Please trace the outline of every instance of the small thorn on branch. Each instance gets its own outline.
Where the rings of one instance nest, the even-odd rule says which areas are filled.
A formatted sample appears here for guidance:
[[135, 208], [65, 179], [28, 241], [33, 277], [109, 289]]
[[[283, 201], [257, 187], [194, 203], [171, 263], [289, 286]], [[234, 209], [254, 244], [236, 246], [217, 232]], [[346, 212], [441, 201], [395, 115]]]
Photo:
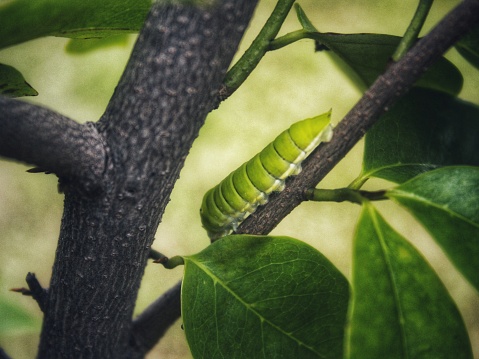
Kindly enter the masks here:
[[10, 289], [11, 291], [19, 293], [26, 296], [30, 296], [36, 300], [43, 313], [44, 311], [48, 293], [48, 291], [41, 286], [34, 273], [29, 272], [26, 277], [26, 281], [28, 285], [29, 289], [23, 287]]

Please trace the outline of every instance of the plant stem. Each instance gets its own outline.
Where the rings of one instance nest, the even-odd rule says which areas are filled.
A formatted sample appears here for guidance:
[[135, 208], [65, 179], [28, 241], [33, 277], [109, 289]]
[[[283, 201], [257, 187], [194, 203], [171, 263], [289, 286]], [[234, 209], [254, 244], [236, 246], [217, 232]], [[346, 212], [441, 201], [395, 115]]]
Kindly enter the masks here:
[[228, 72], [225, 77], [223, 84], [225, 88], [221, 92], [221, 96], [225, 98], [232, 94], [245, 80], [254, 69], [264, 55], [268, 50], [271, 41], [275, 38], [281, 27], [295, 0], [279, 0], [275, 8], [258, 35], [250, 46], [238, 61]]
[[395, 52], [391, 58], [396, 62], [413, 46], [417, 39], [420, 31], [425, 21], [434, 0], [420, 0], [418, 6], [414, 15], [404, 35]]
[[309, 32], [302, 29], [292, 32], [291, 32], [276, 39], [269, 44], [268, 50], [272, 51], [275, 50], [279, 49], [297, 41], [303, 39], [307, 38], [314, 39], [313, 35], [314, 34]]
[[307, 190], [305, 194], [307, 200], [323, 202], [326, 201], [341, 202], [348, 201], [354, 203], [362, 204], [364, 201], [375, 200], [384, 200], [388, 198], [385, 195], [385, 191], [376, 191], [372, 192], [368, 191], [360, 191], [349, 188], [329, 189], [319, 189], [316, 188]]
[[159, 260], [155, 260], [154, 263], [158, 263], [163, 265], [166, 269], [172, 269], [180, 265], [184, 265], [184, 261], [183, 257], [179, 256], [175, 256], [170, 258], [165, 257]]
[[172, 269], [178, 266], [179, 265], [184, 265], [184, 261], [182, 257], [180, 256], [176, 256], [169, 258], [160, 252], [152, 250], [150, 250], [150, 256], [151, 258], [153, 253], [154, 254], [156, 258], [153, 262], [154, 263], [161, 264], [167, 269]]
[[302, 9], [300, 5], [296, 3], [295, 8], [297, 15], [299, 21], [302, 27], [302, 29], [287, 34], [272, 41], [269, 46], [268, 50], [276, 50], [295, 42], [299, 40], [307, 38], [316, 40], [315, 37], [319, 32], [317, 30], [308, 18]]
[[369, 178], [361, 175], [354, 179], [348, 186], [348, 188], [357, 190], [360, 189]]

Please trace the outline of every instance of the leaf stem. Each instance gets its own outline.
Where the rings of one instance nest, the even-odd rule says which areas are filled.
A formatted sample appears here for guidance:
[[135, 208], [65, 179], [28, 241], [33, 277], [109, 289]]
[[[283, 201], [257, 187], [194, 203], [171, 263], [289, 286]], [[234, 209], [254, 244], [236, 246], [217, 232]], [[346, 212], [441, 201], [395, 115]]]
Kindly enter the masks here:
[[295, 4], [295, 8], [298, 19], [302, 27], [302, 29], [287, 34], [272, 41], [269, 46], [268, 50], [276, 50], [295, 42], [299, 40], [307, 38], [316, 40], [315, 36], [319, 33], [306, 15], [303, 10], [299, 4]]
[[353, 189], [355, 190], [359, 190], [369, 178], [362, 175], [360, 175], [349, 184], [347, 188]]
[[426, 19], [430, 9], [434, 0], [420, 0], [418, 6], [414, 15], [408, 27], [395, 52], [392, 57], [393, 61], [397, 61], [413, 46], [417, 39], [420, 31]]
[[180, 265], [184, 265], [184, 261], [183, 257], [179, 256], [176, 256], [169, 258], [165, 256], [160, 253], [161, 257], [153, 261], [153, 263], [156, 263], [161, 264], [167, 269], [172, 269]]
[[294, 2], [294, 0], [279, 0], [275, 8], [258, 35], [250, 46], [238, 61], [228, 72], [225, 77], [223, 84], [224, 88], [221, 92], [221, 96], [226, 98], [230, 95], [242, 84], [257, 65], [266, 52], [268, 51], [270, 43], [276, 36], [280, 29]]
[[355, 190], [350, 188], [328, 189], [320, 189], [314, 188], [306, 191], [305, 194], [307, 200], [322, 202], [328, 201], [337, 202], [341, 202], [348, 201], [354, 203], [362, 204], [366, 201], [375, 201], [388, 199], [386, 198], [384, 190], [378, 191], [367, 191]]
[[278, 38], [269, 43], [268, 51], [269, 49], [271, 51], [279, 49], [297, 41], [306, 38], [308, 38], [308, 32], [302, 29], [301, 30], [297, 30], [289, 33]]

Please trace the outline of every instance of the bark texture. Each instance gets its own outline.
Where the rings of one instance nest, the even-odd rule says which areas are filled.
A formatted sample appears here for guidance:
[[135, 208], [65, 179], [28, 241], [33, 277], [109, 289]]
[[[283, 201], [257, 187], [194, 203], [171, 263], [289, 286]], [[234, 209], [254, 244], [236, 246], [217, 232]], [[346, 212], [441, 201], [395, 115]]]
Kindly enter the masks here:
[[[101, 169], [100, 190], [93, 193], [84, 192], [84, 181], [89, 176], [69, 178], [64, 187], [65, 199], [61, 230], [48, 296], [45, 301], [45, 313], [38, 358], [124, 358], [143, 357], [150, 344], [144, 346], [142, 338], [131, 334], [133, 309], [153, 238], [185, 158], [207, 115], [217, 102], [218, 89], [255, 7], [255, 1], [238, 1], [228, 0], [207, 8], [154, 4], [137, 41], [130, 60], [104, 115], [95, 127], [76, 125], [62, 118], [62, 123], [70, 124], [74, 132], [78, 126], [80, 134], [88, 127], [99, 139], [101, 150], [89, 170]], [[27, 155], [25, 161], [36, 163], [38, 159]], [[46, 168], [54, 169], [46, 158]]]
[[103, 139], [94, 125], [90, 123], [82, 125], [53, 111], [21, 101], [0, 96], [0, 121], [1, 125], [0, 138], [0, 155], [37, 166], [38, 170], [55, 173], [65, 181], [81, 183], [82, 190], [89, 193], [99, 190], [103, 185], [103, 178], [105, 151]]

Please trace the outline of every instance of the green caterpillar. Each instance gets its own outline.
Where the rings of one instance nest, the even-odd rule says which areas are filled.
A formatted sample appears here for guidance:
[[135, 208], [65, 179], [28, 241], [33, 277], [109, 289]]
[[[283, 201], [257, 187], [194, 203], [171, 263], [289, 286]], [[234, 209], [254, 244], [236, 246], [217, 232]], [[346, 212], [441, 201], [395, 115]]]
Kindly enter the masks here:
[[301, 162], [322, 142], [328, 142], [332, 136], [332, 127], [330, 123], [331, 111], [324, 114], [295, 123], [288, 129], [283, 132], [271, 143], [258, 154], [230, 174], [219, 184], [205, 194], [200, 211], [202, 223], [212, 241], [220, 238], [235, 230], [238, 226], [247, 216], [255, 211], [258, 206], [266, 203], [271, 192], [283, 190], [285, 179], [292, 175], [297, 175], [301, 170]]

